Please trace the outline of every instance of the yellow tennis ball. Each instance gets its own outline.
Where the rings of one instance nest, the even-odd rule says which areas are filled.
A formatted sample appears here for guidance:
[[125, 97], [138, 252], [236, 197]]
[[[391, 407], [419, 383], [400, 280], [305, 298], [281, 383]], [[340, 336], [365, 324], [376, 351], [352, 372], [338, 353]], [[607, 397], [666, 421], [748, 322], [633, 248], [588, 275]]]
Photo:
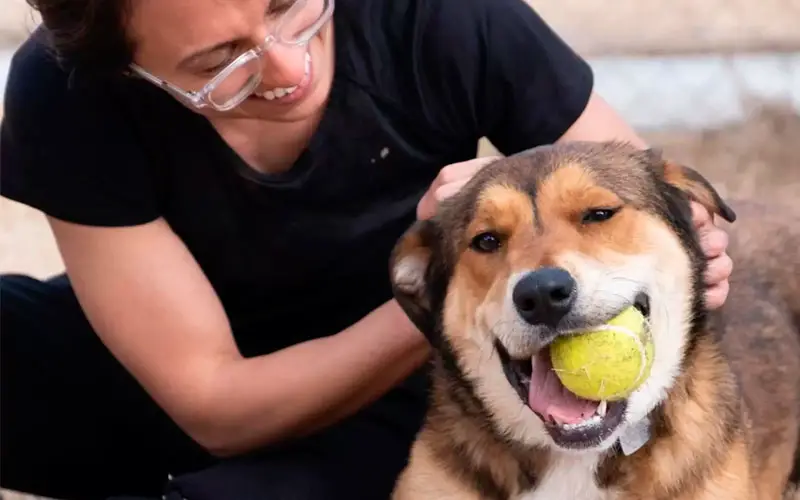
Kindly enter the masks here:
[[550, 347], [551, 361], [555, 372], [563, 385], [574, 394], [585, 399], [614, 401], [624, 399], [641, 386], [649, 376], [654, 354], [654, 345], [644, 317], [635, 307], [629, 307], [606, 324], [585, 332], [579, 332], [556, 339]]

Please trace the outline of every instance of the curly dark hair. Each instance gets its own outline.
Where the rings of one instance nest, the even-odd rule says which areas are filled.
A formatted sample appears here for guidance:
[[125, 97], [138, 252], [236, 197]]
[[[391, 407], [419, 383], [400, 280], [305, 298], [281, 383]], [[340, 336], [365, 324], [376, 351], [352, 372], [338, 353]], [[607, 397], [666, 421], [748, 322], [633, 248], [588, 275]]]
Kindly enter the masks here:
[[134, 44], [125, 31], [130, 7], [130, 0], [26, 0], [29, 4], [40, 13], [47, 38], [59, 61], [64, 65], [77, 70], [95, 75], [119, 75], [127, 68], [132, 59]]

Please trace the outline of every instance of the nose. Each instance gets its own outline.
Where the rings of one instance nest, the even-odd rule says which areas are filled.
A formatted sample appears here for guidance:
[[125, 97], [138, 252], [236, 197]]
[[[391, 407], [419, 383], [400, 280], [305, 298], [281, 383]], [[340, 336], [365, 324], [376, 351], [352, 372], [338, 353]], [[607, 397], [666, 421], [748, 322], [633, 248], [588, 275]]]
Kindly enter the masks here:
[[571, 274], [562, 268], [546, 267], [531, 272], [518, 281], [513, 290], [512, 297], [514, 304], [522, 318], [531, 325], [546, 325], [554, 328], [562, 318], [569, 312], [575, 297], [576, 283]]
[[285, 47], [278, 43], [274, 43], [267, 51], [261, 54], [262, 62], [262, 86], [267, 87], [277, 87], [294, 85], [300, 82], [305, 73], [305, 67], [306, 63], [305, 58], [306, 48], [300, 49], [293, 47]]

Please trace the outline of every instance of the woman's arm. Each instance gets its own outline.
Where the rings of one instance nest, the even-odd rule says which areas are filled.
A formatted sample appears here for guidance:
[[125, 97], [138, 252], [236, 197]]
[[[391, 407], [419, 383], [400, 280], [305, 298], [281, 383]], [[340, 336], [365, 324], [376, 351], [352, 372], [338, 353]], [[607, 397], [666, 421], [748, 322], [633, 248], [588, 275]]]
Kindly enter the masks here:
[[647, 148], [647, 144], [623, 118], [596, 92], [592, 92], [589, 98], [584, 110], [578, 118], [561, 137], [557, 142], [570, 141], [603, 141], [614, 140], [627, 141], [640, 148]]
[[[238, 352], [225, 312], [212, 287], [185, 246], [162, 219], [132, 227], [91, 227], [49, 219], [79, 301], [102, 341], [185, 432], [210, 451], [219, 455], [234, 454], [332, 424], [372, 401], [413, 372], [426, 360], [430, 347], [393, 300], [386, 303], [349, 328], [332, 336], [307, 342], [267, 355], [246, 359]], [[298, 328], [302, 328], [302, 318], [297, 319]]]

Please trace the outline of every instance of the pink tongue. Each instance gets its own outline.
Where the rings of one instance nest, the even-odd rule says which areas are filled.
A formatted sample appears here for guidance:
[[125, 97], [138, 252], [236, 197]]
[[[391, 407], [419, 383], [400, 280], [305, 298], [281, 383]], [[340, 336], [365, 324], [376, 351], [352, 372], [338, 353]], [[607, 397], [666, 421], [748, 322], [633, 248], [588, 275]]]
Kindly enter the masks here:
[[552, 420], [559, 424], [576, 424], [590, 418], [598, 407], [598, 403], [580, 398], [571, 393], [563, 386], [552, 368], [548, 353], [544, 352], [532, 359], [532, 374], [530, 383], [528, 404], [532, 409], [547, 420]]

